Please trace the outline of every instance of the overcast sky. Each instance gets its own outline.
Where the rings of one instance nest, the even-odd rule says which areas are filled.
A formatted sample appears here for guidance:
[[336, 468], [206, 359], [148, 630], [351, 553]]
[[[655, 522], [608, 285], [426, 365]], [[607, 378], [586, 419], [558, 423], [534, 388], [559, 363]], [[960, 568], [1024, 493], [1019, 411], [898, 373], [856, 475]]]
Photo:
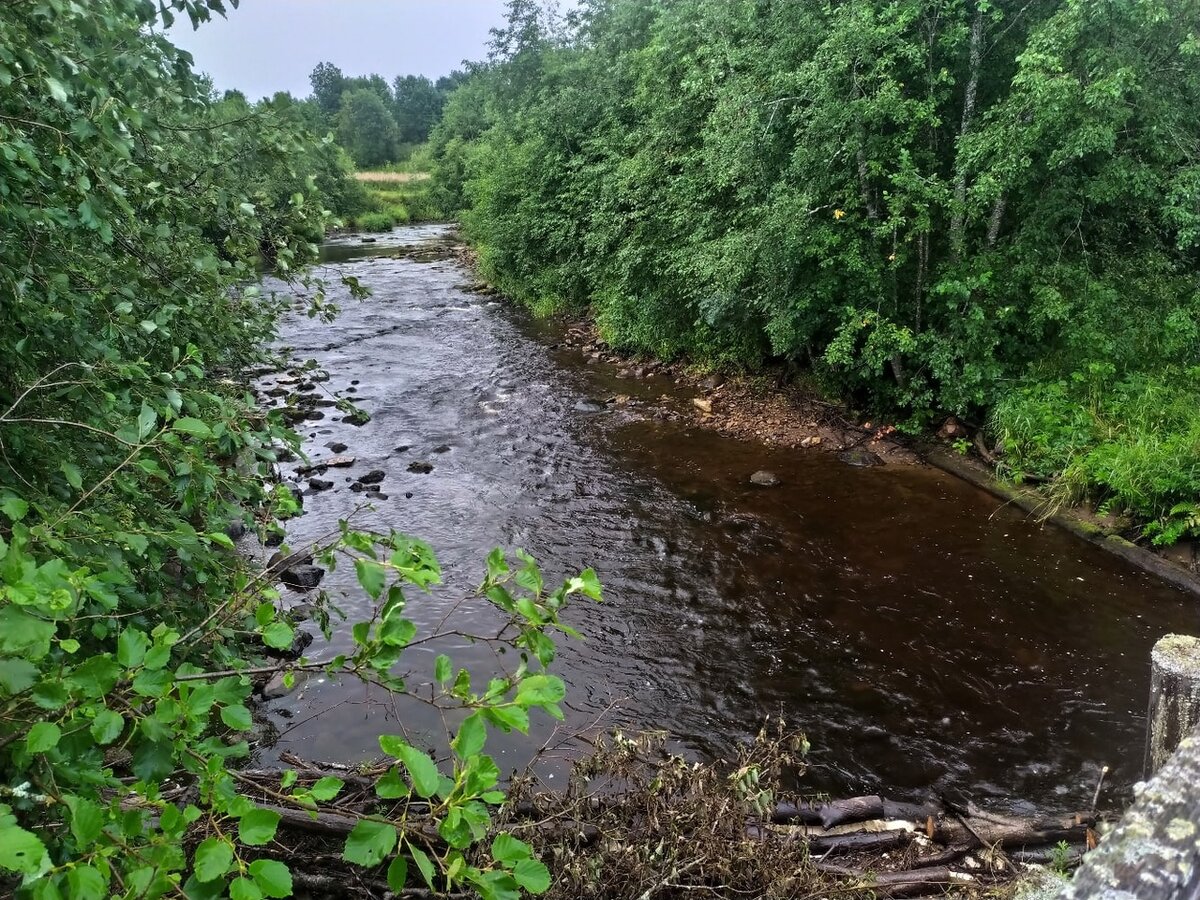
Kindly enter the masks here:
[[212, 75], [217, 89], [239, 88], [252, 101], [284, 89], [301, 98], [310, 94], [309, 73], [318, 62], [331, 61], [349, 75], [364, 75], [375, 71], [390, 81], [398, 74], [423, 74], [435, 79], [461, 66], [463, 59], [478, 60], [484, 58], [490, 28], [503, 24], [505, 0], [244, 0], [223, 20], [218, 18], [193, 32], [185, 16], [170, 31], [171, 40], [194, 55], [196, 70]]

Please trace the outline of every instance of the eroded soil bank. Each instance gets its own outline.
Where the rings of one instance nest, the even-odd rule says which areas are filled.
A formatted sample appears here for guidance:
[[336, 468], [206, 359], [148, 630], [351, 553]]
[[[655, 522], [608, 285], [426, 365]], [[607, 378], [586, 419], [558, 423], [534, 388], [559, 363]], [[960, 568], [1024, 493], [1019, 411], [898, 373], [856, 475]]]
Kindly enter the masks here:
[[[303, 491], [307, 513], [288, 529], [293, 547], [320, 537], [345, 517], [422, 536], [439, 551], [448, 584], [410, 607], [417, 624], [431, 628], [479, 582], [484, 554], [495, 544], [524, 546], [558, 577], [593, 564], [606, 585], [606, 603], [572, 613], [586, 640], [565, 645], [558, 665], [569, 685], [568, 726], [665, 728], [690, 752], [721, 755], [757, 732], [766, 715], [780, 715], [807, 732], [814, 749], [804, 787], [837, 794], [876, 793], [918, 800], [936, 790], [1021, 812], [1087, 808], [1102, 765], [1113, 767], [1101, 804], [1115, 805], [1140, 772], [1149, 647], [1165, 632], [1191, 628], [1194, 600], [1132, 567], [942, 472], [916, 465], [855, 466], [830, 455], [703, 428], [695, 385], [581, 353], [560, 325], [534, 322], [493, 298], [470, 292], [470, 272], [444, 247], [445, 228], [403, 228], [368, 245], [351, 236], [330, 245], [327, 262], [371, 285], [375, 296], [361, 304], [343, 297], [344, 314], [330, 326], [298, 315], [284, 323], [281, 341], [330, 375], [307, 390], [328, 403], [299, 425], [313, 461], [343, 453], [355, 462], [321, 476], [332, 484], [317, 490], [292, 462], [284, 470]], [[313, 759], [355, 762], [377, 754], [376, 735], [404, 726], [435, 741], [443, 722], [419, 704], [397, 708], [359, 686], [315, 679], [270, 706], [282, 736], [277, 747]], [[365, 613], [352, 573], [337, 571], [322, 584], [353, 619]], [[457, 663], [486, 670], [495, 663], [487, 649], [452, 638], [421, 652], [449, 652]], [[548, 724], [530, 738], [495, 743], [502, 765], [522, 766], [551, 734]], [[268, 379], [259, 388], [284, 404], [299, 386]], [[349, 397], [372, 417], [355, 426], [335, 404]], [[468, 606], [458, 612], [465, 626], [487, 627], [488, 619]], [[374, 497], [353, 485], [376, 470], [383, 474]], [[762, 488], [749, 479], [761, 469], [777, 475], [776, 485]], [[734, 390], [713, 385], [717, 400], [728, 403]], [[348, 642], [335, 633], [333, 653]]]

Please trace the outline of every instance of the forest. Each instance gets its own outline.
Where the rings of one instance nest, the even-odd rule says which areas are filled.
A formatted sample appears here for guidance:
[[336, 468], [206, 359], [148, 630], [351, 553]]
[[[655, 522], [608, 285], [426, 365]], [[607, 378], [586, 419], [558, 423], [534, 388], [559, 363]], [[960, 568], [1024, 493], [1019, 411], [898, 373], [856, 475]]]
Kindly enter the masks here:
[[1196, 0], [848, 2], [809, 4], [755, 0], [586, 0], [566, 18], [549, 16], [534, 0], [513, 0], [507, 27], [496, 32], [490, 56], [450, 98], [431, 139], [443, 204], [460, 215], [488, 276], [506, 293], [543, 312], [586, 309], [609, 341], [626, 350], [741, 371], [775, 366], [812, 381], [814, 389], [917, 435], [953, 413], [983, 433], [1005, 476], [1046, 485], [1051, 507], [1090, 501], [1098, 510], [1145, 526], [1146, 536], [1168, 544], [1200, 527], [1200, 58]]

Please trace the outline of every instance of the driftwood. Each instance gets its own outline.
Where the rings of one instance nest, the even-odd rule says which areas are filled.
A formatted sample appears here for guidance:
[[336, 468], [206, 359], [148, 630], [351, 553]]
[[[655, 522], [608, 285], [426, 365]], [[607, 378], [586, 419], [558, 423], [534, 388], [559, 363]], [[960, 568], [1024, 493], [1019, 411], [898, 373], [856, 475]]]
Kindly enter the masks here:
[[963, 883], [966, 879], [953, 873], [947, 867], [929, 867], [912, 870], [877, 874], [825, 863], [817, 863], [818, 870], [840, 878], [862, 880], [858, 889], [865, 893], [869, 892], [879, 897], [904, 897], [921, 896], [933, 891], [939, 892], [958, 883]]

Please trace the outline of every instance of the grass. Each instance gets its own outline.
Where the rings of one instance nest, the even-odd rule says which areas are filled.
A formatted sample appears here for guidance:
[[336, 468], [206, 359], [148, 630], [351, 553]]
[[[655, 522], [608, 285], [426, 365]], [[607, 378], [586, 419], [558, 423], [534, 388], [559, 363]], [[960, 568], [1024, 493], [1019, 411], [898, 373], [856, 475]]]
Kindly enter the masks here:
[[[365, 210], [350, 219], [350, 224], [361, 230], [386, 230], [392, 226], [420, 222], [443, 221], [446, 215], [434, 197], [428, 150], [423, 146], [412, 149], [403, 161], [389, 165], [383, 169], [355, 173], [355, 178], [366, 188], [367, 201]], [[389, 225], [381, 225], [386, 218]]]

